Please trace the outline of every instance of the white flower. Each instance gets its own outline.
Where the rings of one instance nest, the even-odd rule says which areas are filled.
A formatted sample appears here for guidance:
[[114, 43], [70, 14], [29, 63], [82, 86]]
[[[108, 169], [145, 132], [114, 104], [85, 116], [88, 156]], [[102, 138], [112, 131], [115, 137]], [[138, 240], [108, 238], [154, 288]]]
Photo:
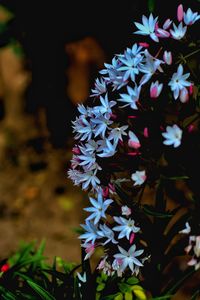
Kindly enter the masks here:
[[159, 42], [159, 40], [155, 33], [155, 29], [158, 17], [154, 18], [152, 14], [150, 14], [149, 18], [143, 15], [142, 18], [142, 24], [137, 22], [134, 22], [134, 23], [139, 30], [133, 33], [137, 34], [144, 35], [149, 35], [154, 41]]
[[200, 19], [200, 14], [199, 16], [197, 12], [193, 13], [191, 9], [189, 7], [188, 9], [185, 13], [184, 11], [184, 23], [187, 25], [191, 25], [195, 23], [196, 21]]
[[127, 206], [126, 205], [121, 207], [122, 215], [129, 216], [131, 213], [131, 209]]
[[183, 66], [180, 64], [178, 67], [177, 72], [173, 74], [171, 79], [169, 83], [168, 84], [173, 92], [174, 97], [175, 101], [180, 95], [181, 90], [185, 87], [187, 87], [191, 85], [191, 82], [190, 82], [186, 80], [190, 75], [190, 73], [183, 74]]
[[93, 205], [92, 207], [84, 208], [85, 211], [93, 213], [85, 220], [89, 220], [94, 219], [94, 224], [96, 225], [102, 217], [105, 218], [106, 218], [105, 212], [109, 206], [109, 205], [114, 201], [110, 199], [106, 199], [104, 202], [103, 199], [102, 192], [100, 191], [97, 196], [97, 200], [94, 199], [90, 197], [89, 199], [92, 205]]
[[92, 242], [88, 242], [90, 243], [85, 243], [80, 245], [84, 248], [85, 248], [86, 256], [85, 255], [84, 260], [86, 260], [91, 257], [95, 250], [95, 244]]
[[123, 247], [118, 246], [120, 253], [115, 254], [114, 257], [121, 260], [120, 268], [122, 272], [128, 267], [129, 267], [133, 274], [135, 272], [134, 267], [136, 266], [140, 267], [144, 265], [136, 258], [136, 257], [140, 256], [144, 251], [145, 250], [140, 250], [134, 251], [136, 250], [136, 246], [134, 244], [133, 247], [132, 245], [128, 251], [127, 251], [122, 248]]
[[136, 233], [140, 230], [140, 227], [135, 226], [135, 221], [131, 219], [128, 219], [128, 220], [122, 217], [114, 217], [114, 220], [119, 224], [121, 225], [117, 226], [116, 226], [112, 229], [115, 231], [116, 231], [120, 232], [118, 236], [119, 240], [120, 239], [124, 237], [125, 237], [129, 240], [131, 232]]
[[188, 222], [186, 222], [185, 227], [183, 230], [179, 231], [179, 233], [188, 234], [191, 232], [191, 228]]
[[137, 171], [131, 175], [131, 178], [134, 182], [135, 180], [134, 186], [138, 185], [142, 185], [145, 181], [146, 179], [146, 175], [145, 170], [143, 171]]
[[173, 38], [177, 40], [178, 40], [182, 39], [185, 35], [186, 34], [187, 26], [183, 26], [182, 21], [180, 24], [179, 22], [178, 28], [173, 22], [173, 29], [174, 30], [170, 29], [170, 34], [171, 32], [172, 38]]
[[82, 275], [78, 272], [77, 271], [77, 276], [80, 282], [86, 283], [84, 282], [86, 282], [86, 273], [85, 271]]
[[175, 149], [181, 145], [182, 134], [182, 130], [175, 124], [172, 126], [167, 126], [166, 128], [166, 132], [161, 135], [166, 139], [163, 143], [163, 144], [168, 145], [173, 145]]

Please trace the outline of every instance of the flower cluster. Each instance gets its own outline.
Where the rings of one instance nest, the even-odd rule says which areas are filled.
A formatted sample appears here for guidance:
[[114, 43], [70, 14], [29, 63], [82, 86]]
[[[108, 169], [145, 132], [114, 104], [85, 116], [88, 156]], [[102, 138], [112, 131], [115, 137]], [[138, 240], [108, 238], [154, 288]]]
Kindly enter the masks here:
[[[82, 226], [84, 233], [79, 237], [83, 242], [81, 247], [85, 248], [86, 255], [85, 259], [89, 258], [98, 246], [104, 246], [105, 254], [99, 265], [99, 269], [103, 269], [109, 276], [116, 272], [120, 277], [127, 268], [134, 274], [138, 274], [140, 268], [146, 259], [148, 251], [142, 248], [142, 230], [137, 217], [138, 204], [133, 210], [130, 203], [121, 203], [116, 189], [125, 186], [127, 190], [132, 191], [136, 199], [146, 184], [152, 185], [156, 178], [151, 175], [152, 169], [156, 169], [157, 178], [163, 165], [158, 163], [163, 153], [170, 148], [172, 152], [182, 147], [184, 136], [188, 131], [188, 126], [183, 123], [182, 112], [185, 118], [189, 117], [185, 111], [184, 105], [194, 100], [194, 81], [188, 68], [184, 66], [176, 50], [176, 44], [183, 40], [189, 27], [200, 19], [200, 15], [189, 8], [185, 13], [181, 4], [177, 11], [177, 17], [178, 25], [168, 18], [161, 27], [157, 16], [155, 19], [151, 13], [149, 17], [142, 16], [142, 23], [135, 22], [137, 30], [135, 34], [150, 37], [150, 43], [140, 41], [125, 49], [124, 53], [115, 55], [110, 64], [105, 63], [105, 68], [100, 71], [100, 78], [96, 79], [94, 87], [91, 91], [90, 106], [79, 105], [78, 110], [80, 114], [73, 123], [73, 128], [77, 142], [73, 149], [73, 156], [71, 162], [71, 169], [67, 172], [75, 185], [81, 186], [83, 190], [88, 190], [91, 206], [84, 209], [90, 214]], [[170, 40], [169, 47], [165, 40]]]

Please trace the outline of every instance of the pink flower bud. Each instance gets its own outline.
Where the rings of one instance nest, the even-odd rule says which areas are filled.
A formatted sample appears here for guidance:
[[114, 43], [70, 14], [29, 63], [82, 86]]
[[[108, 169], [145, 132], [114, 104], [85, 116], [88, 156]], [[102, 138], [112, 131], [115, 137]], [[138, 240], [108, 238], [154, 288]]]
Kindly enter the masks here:
[[72, 152], [72, 153], [77, 155], [81, 154], [81, 152], [79, 148], [80, 147], [73, 147]]
[[135, 233], [131, 233], [129, 242], [131, 243], [129, 244], [132, 244], [135, 238]]
[[160, 94], [162, 90], [163, 86], [163, 84], [159, 84], [159, 83], [157, 80], [156, 82], [152, 82], [151, 86], [150, 87], [150, 97], [153, 98], [157, 98]]
[[148, 138], [149, 136], [149, 132], [147, 127], [145, 127], [143, 133], [145, 138]]
[[177, 9], [177, 18], [180, 23], [182, 21], [184, 16], [183, 6], [184, 5], [180, 4]]
[[166, 30], [169, 28], [172, 22], [172, 20], [168, 19], [164, 22], [163, 27], [163, 29]]
[[134, 119], [138, 117], [136, 116], [130, 116], [132, 115], [128, 116], [129, 119]]
[[179, 99], [180, 97], [180, 100], [182, 103], [186, 103], [189, 99], [189, 94], [187, 89], [186, 88], [182, 88], [184, 89], [181, 89]]
[[135, 149], [139, 149], [141, 146], [140, 142], [136, 135], [131, 131], [129, 131], [128, 136], [129, 134], [128, 146], [131, 148]]
[[140, 42], [139, 45], [140, 46], [145, 48], [149, 48], [149, 44], [145, 42]]
[[107, 198], [109, 194], [109, 189], [110, 188], [106, 187], [102, 189], [102, 194], [104, 198]]
[[142, 154], [139, 152], [128, 152], [127, 155], [132, 156], [136, 156]]
[[193, 124], [190, 124], [188, 127], [188, 132], [190, 133], [194, 131], [195, 127]]
[[163, 59], [167, 65], [171, 65], [172, 63], [172, 53], [167, 51], [164, 51], [163, 58]]
[[192, 95], [194, 91], [194, 85], [192, 83], [189, 87], [189, 94]]
[[163, 29], [159, 28], [156, 30], [156, 36], [160, 37], [161, 38], [166, 38], [170, 37], [170, 33], [167, 31]]

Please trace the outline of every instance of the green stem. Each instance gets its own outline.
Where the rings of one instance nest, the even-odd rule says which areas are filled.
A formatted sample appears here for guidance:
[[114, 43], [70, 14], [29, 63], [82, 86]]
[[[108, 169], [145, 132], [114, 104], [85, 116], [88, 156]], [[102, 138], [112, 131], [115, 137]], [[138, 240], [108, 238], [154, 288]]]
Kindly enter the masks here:
[[184, 56], [176, 62], [177, 64], [181, 62], [181, 60], [187, 61], [186, 60], [186, 59], [194, 55], [199, 52], [200, 52], [200, 49], [196, 50], [190, 53], [185, 56]]

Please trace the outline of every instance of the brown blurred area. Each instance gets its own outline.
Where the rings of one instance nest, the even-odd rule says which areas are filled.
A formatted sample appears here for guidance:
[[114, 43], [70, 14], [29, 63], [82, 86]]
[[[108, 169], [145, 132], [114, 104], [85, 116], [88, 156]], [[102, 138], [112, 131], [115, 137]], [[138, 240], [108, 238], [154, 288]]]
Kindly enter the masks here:
[[[30, 241], [35, 240], [39, 243], [42, 239], [46, 239], [46, 249], [45, 254], [51, 259], [55, 256], [59, 256], [69, 261], [80, 261], [80, 244], [75, 230], [83, 220], [81, 209], [85, 206], [84, 201], [86, 196], [67, 179], [67, 171], [71, 154], [72, 139], [71, 136], [66, 147], [55, 148], [49, 139], [50, 132], [47, 126], [46, 114], [44, 107], [38, 107], [37, 112], [29, 113], [25, 110], [26, 93], [33, 79], [31, 70], [26, 68], [26, 56], [22, 54], [18, 55], [12, 45], [8, 44], [0, 49], [0, 102], [1, 110], [0, 133], [0, 224], [1, 231], [0, 246], [0, 258], [3, 259], [15, 251], [19, 245], [20, 241]], [[82, 102], [89, 97], [90, 84], [93, 69], [102, 67], [104, 60], [104, 52], [96, 40], [91, 37], [86, 37], [77, 41], [67, 44], [65, 48], [66, 54], [70, 59], [69, 68], [66, 69], [66, 76], [68, 80], [66, 91], [74, 105]], [[5, 11], [0, 9], [0, 22], [5, 19]]]

